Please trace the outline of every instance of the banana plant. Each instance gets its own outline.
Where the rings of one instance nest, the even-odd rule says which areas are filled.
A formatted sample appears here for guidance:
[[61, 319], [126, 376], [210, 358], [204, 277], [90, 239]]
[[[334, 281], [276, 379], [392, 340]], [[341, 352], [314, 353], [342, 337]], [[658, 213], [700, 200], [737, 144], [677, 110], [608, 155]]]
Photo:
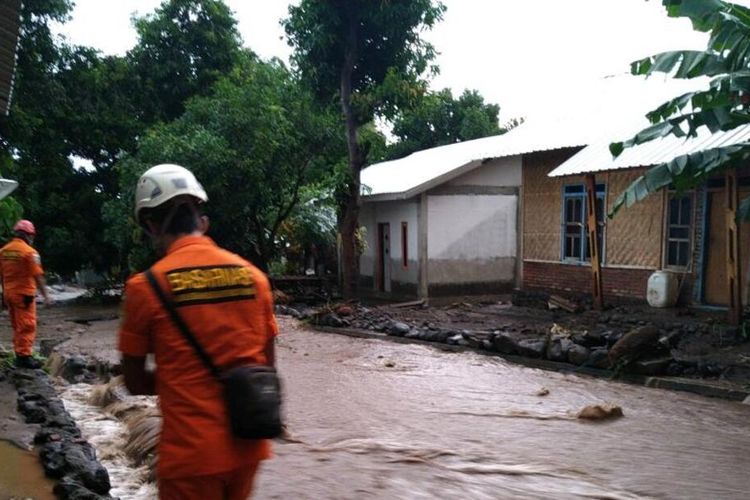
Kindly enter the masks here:
[[[750, 9], [733, 3], [721, 0], [662, 0], [669, 17], [689, 18], [695, 31], [711, 33], [705, 51], [673, 51], [661, 53], [633, 62], [631, 66], [631, 74], [648, 76], [657, 73], [664, 73], [674, 78], [687, 79], [711, 77], [709, 88], [683, 94], [672, 99], [646, 115], [651, 125], [626, 141], [611, 143], [610, 150], [616, 158], [624, 149], [670, 135], [680, 138], [696, 137], [699, 127], [706, 127], [710, 132], [729, 131], [750, 123]], [[657, 191], [671, 186], [680, 191], [698, 186], [710, 176], [729, 168], [746, 165], [750, 152], [750, 142], [745, 142], [711, 148], [676, 157], [670, 161], [653, 166], [631, 184], [616, 199], [609, 213], [610, 218], [623, 206], [628, 207]], [[750, 197], [740, 203], [738, 218], [750, 221]]]

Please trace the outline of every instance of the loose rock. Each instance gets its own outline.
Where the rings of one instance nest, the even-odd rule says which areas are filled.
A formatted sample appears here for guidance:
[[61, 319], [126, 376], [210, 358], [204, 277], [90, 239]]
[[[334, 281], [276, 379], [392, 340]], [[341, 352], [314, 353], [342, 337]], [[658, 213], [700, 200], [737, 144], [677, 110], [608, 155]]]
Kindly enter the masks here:
[[536, 358], [542, 358], [547, 349], [547, 344], [546, 340], [524, 339], [518, 342], [517, 347], [519, 354], [529, 357]]
[[631, 330], [627, 333], [613, 345], [609, 352], [609, 359], [611, 364], [614, 365], [622, 361], [633, 360], [647, 350], [650, 345], [658, 341], [659, 335], [659, 330], [654, 326], [648, 325]]
[[388, 329], [387, 334], [394, 336], [403, 336], [407, 334], [411, 330], [410, 326], [404, 323], [400, 322], [393, 322]]
[[605, 420], [618, 418], [624, 416], [622, 408], [620, 406], [609, 404], [596, 404], [592, 405], [589, 405], [581, 409], [576, 415], [578, 419], [595, 420]]
[[506, 332], [500, 332], [493, 335], [492, 341], [495, 351], [505, 354], [515, 354], [517, 351], [517, 346], [515, 340], [510, 333]]
[[589, 358], [586, 363], [589, 366], [600, 369], [607, 369], [609, 366], [608, 350], [604, 348], [596, 348], [591, 351]]
[[567, 357], [569, 362], [576, 365], [581, 365], [585, 363], [588, 359], [590, 354], [589, 349], [577, 344], [573, 344], [570, 348], [567, 353]]

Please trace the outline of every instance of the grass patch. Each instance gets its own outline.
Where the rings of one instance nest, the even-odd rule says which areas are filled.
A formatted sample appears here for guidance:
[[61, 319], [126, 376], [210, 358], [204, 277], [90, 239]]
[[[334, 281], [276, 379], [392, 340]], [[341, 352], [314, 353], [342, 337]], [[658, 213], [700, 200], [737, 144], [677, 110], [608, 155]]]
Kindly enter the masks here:
[[[15, 363], [16, 355], [13, 351], [8, 351], [0, 348], [0, 370], [7, 370], [11, 369], [15, 367]], [[33, 353], [32, 358], [38, 361], [42, 366], [47, 373], [46, 363], [48, 358], [38, 353]]]

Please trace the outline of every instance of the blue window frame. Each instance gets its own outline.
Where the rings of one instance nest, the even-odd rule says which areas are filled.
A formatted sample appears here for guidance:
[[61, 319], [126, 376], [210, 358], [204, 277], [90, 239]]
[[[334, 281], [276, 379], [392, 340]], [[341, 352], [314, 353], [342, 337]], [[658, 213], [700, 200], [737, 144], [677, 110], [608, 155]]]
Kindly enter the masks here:
[[[562, 237], [561, 260], [566, 261], [575, 261], [582, 262], [590, 260], [590, 251], [587, 234], [587, 217], [586, 189], [584, 184], [565, 185], [563, 189]], [[604, 251], [603, 244], [604, 240], [604, 204], [606, 192], [605, 184], [596, 184], [596, 219], [599, 226], [598, 237], [599, 246], [603, 261]]]
[[669, 199], [667, 217], [666, 252], [666, 266], [671, 267], [684, 268], [689, 265], [691, 252], [691, 240], [693, 213], [693, 198], [692, 194], [678, 196], [671, 194]]

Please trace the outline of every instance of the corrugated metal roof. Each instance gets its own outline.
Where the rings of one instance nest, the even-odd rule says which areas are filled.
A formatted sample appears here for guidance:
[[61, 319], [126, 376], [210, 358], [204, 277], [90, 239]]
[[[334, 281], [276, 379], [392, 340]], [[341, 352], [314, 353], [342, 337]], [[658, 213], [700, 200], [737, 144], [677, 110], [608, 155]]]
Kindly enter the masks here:
[[[578, 105], [562, 116], [532, 117], [506, 134], [423, 150], [400, 159], [372, 165], [361, 172], [364, 200], [371, 201], [409, 198], [478, 167], [485, 160], [598, 143], [609, 143], [613, 137], [627, 137], [626, 133], [635, 132], [641, 128], [644, 115], [671, 96], [705, 85], [706, 80], [662, 80], [621, 76], [600, 80], [597, 95], [591, 95], [587, 101]], [[566, 97], [551, 94], [542, 98], [565, 102]], [[634, 124], [633, 116], [639, 117]]]
[[15, 78], [16, 56], [18, 44], [20, 23], [19, 19], [21, 4], [21, 0], [0, 0], [0, 113], [7, 115], [9, 111]]
[[422, 150], [400, 159], [376, 164], [364, 169], [361, 174], [361, 181], [365, 198], [371, 201], [379, 200], [408, 198], [465, 173], [481, 165], [483, 160], [515, 156], [533, 152], [580, 146], [584, 146], [601, 136], [601, 126], [590, 121], [588, 126], [584, 126], [571, 117], [552, 120], [529, 120], [505, 134]]
[[[707, 128], [701, 127], [698, 131], [698, 136], [693, 138], [679, 138], [672, 136], [662, 138], [630, 148], [625, 149], [619, 157], [613, 158], [609, 150], [609, 144], [614, 140], [628, 139], [641, 129], [639, 127], [626, 134], [593, 143], [573, 156], [549, 173], [549, 177], [557, 177], [600, 172], [604, 171], [651, 166], [671, 161], [676, 157], [708, 149], [737, 144], [750, 141], [750, 124], [728, 131], [711, 134]], [[640, 125], [646, 125], [645, 121]]]

